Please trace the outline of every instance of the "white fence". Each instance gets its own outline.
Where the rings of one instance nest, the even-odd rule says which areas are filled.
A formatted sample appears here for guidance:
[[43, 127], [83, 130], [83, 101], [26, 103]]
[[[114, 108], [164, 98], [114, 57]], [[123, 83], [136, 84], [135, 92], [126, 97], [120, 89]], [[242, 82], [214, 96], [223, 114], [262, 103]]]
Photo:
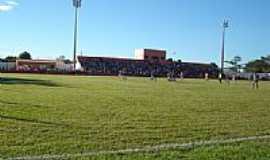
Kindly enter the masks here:
[[[226, 73], [226, 75], [232, 77], [232, 75], [234, 75], [239, 78], [242, 79], [250, 79], [251, 76], [252, 78], [253, 73], [234, 73], [230, 72], [232, 73]], [[256, 73], [259, 77], [259, 79], [270, 80], [270, 73]]]

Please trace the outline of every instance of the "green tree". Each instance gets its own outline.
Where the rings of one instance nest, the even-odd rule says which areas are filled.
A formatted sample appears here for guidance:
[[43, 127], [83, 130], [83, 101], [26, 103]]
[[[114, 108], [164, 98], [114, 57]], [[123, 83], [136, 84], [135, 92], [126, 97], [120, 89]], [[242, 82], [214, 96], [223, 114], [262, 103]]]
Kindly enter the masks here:
[[216, 63], [212, 62], [211, 61], [210, 65], [215, 68], [218, 69], [218, 65]]
[[8, 56], [4, 59], [10, 62], [11, 61], [16, 61], [17, 57], [13, 56]]
[[169, 62], [173, 62], [173, 59], [172, 58], [168, 58], [167, 61]]
[[270, 55], [265, 56], [267, 57], [261, 57], [261, 61], [262, 60], [267, 63], [270, 64]]
[[250, 72], [265, 73], [269, 73], [270, 71], [270, 63], [268, 63], [264, 60], [263, 59], [259, 59], [257, 60], [251, 61], [246, 64], [245, 71]]
[[21, 52], [23, 53], [19, 54], [19, 58], [22, 59], [32, 59], [31, 56], [31, 54], [29, 52], [25, 51], [26, 52]]
[[229, 69], [235, 72], [240, 72], [240, 71], [242, 67], [243, 66], [238, 63], [242, 61], [242, 58], [239, 56], [235, 56], [232, 60], [228, 61], [224, 61], [231, 66], [229, 68]]

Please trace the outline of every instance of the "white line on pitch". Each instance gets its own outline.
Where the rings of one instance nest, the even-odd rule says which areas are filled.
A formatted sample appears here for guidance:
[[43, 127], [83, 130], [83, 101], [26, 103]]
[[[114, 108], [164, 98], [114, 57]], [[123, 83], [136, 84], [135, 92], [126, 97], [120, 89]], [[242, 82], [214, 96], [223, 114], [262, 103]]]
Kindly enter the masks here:
[[192, 148], [207, 145], [227, 144], [232, 143], [248, 141], [256, 140], [269, 139], [270, 139], [270, 135], [267, 135], [263, 136], [254, 136], [248, 137], [234, 138], [222, 140], [218, 140], [200, 141], [188, 143], [184, 143], [180, 144], [181, 143], [168, 144], [164, 144], [153, 146], [148, 146], [143, 148], [131, 149], [127, 149], [111, 151], [102, 151], [82, 153], [75, 154], [71, 154], [51, 155], [29, 156], [9, 158], [8, 160], [36, 160], [57, 159], [61, 159], [76, 158], [81, 157], [96, 156], [100, 155], [119, 154], [125, 154], [132, 153], [145, 152], [158, 151], [166, 149], [168, 149], [183, 148], [181, 149]]

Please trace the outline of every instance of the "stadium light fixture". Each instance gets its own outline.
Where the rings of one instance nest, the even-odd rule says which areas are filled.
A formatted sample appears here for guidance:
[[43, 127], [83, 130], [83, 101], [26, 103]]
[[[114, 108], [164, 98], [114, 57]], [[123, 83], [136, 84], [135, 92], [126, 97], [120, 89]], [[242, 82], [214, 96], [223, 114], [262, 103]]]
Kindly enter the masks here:
[[81, 6], [81, 0], [73, 0], [73, 6], [76, 8], [80, 8]]
[[228, 20], [224, 20], [223, 25], [222, 41], [222, 45], [221, 56], [221, 74], [225, 73], [224, 72], [224, 64], [225, 50], [225, 36], [226, 28], [230, 27], [229, 26], [229, 21]]
[[78, 25], [78, 8], [82, 7], [81, 6], [81, 0], [73, 0], [73, 5], [75, 8], [75, 16], [74, 31], [74, 48], [73, 53], [74, 71], [76, 74], [76, 70], [77, 56], [77, 44], [78, 40], [77, 42]]

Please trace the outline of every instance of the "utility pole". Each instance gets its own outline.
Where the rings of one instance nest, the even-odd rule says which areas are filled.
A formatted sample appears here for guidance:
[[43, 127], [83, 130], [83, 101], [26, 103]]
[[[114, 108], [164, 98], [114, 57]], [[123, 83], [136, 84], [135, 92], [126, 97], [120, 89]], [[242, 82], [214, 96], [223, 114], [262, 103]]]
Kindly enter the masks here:
[[73, 0], [73, 5], [75, 8], [75, 16], [74, 31], [74, 46], [73, 55], [74, 69], [74, 73], [76, 73], [76, 69], [77, 57], [77, 47], [78, 41], [77, 39], [78, 35], [77, 37], [78, 29], [78, 8], [82, 7], [81, 6], [81, 0]]

